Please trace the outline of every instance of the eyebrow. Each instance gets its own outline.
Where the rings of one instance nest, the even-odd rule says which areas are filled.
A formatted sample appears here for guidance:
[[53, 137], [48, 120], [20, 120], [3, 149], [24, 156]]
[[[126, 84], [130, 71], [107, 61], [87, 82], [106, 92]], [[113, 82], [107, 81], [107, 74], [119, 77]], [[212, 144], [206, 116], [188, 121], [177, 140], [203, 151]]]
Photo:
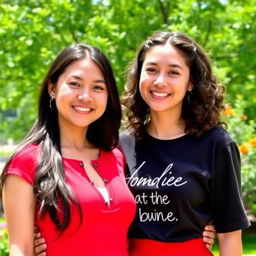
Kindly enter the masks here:
[[[71, 75], [72, 79], [73, 78], [81, 81], [82, 80], [84, 79], [79, 76], [75, 75]], [[95, 81], [94, 79], [94, 82], [99, 83], [104, 83], [105, 84], [106, 83], [105, 80], [100, 79], [96, 79]]]
[[[167, 66], [171, 67], [183, 69], [181, 65], [177, 64], [170, 64]], [[157, 63], [153, 62], [149, 62], [145, 64], [148, 65], [157, 66]]]

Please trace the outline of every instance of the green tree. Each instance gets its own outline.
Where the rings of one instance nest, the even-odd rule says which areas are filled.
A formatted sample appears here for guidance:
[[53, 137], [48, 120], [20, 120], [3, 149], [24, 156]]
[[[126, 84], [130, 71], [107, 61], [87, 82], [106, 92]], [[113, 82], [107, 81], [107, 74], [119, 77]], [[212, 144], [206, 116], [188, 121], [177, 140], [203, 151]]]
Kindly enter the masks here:
[[216, 70], [228, 89], [228, 98], [231, 102], [238, 92], [244, 94], [249, 100], [247, 104], [248, 114], [252, 116], [255, 110], [256, 98], [253, 94], [254, 87], [256, 59], [250, 57], [254, 55], [255, 41], [255, 22], [256, 8], [252, 0], [240, 1], [228, 1], [220, 0], [202, 1], [186, 0], [182, 2], [177, 0], [170, 1], [162, 0], [146, 1], [142, 0], [132, 1], [128, 0], [90, 1], [63, 0], [37, 1], [16, 0], [16, 1], [4, 1], [0, 6], [0, 65], [1, 85], [0, 102], [1, 110], [17, 109], [19, 117], [15, 122], [7, 122], [2, 118], [0, 129], [5, 136], [9, 135], [20, 138], [31, 124], [35, 116], [36, 102], [38, 87], [54, 55], [62, 48], [75, 41], [81, 41], [96, 45], [104, 50], [110, 58], [115, 69], [119, 86], [121, 93], [124, 83], [124, 69], [133, 56], [139, 43], [154, 31], [163, 29], [184, 31], [200, 42], [208, 51], [214, 62]]
[[[174, 0], [155, 0], [151, 1], [139, 0], [89, 0], [85, 1], [71, 0], [45, 0], [39, 1], [17, 0], [9, 1], [5, 0], [0, 5], [0, 74], [1, 78], [0, 105], [0, 138], [10, 136], [18, 139], [22, 137], [35, 118], [38, 88], [52, 59], [60, 49], [73, 42], [82, 41], [98, 46], [109, 56], [115, 70], [119, 88], [121, 94], [124, 84], [124, 72], [127, 65], [134, 55], [139, 43], [154, 31], [166, 29], [171, 30], [179, 30], [187, 33], [200, 42], [208, 51], [214, 63], [215, 68], [220, 78], [227, 86], [227, 99], [232, 103], [237, 93], [243, 94], [248, 101], [246, 107], [248, 114], [252, 119], [255, 112], [256, 98], [254, 91], [256, 59], [251, 57], [254, 55], [256, 42], [255, 29], [256, 7], [253, 0], [206, 0], [186, 0], [182, 1]], [[8, 109], [17, 110], [18, 117], [15, 121], [3, 119], [3, 112]]]

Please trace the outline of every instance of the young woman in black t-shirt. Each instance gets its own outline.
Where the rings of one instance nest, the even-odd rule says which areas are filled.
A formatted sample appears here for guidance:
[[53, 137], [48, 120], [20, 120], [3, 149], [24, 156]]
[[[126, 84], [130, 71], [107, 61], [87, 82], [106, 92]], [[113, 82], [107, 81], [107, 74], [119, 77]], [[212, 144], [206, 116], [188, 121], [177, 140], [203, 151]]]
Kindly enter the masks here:
[[196, 256], [213, 255], [204, 245], [202, 241], [202, 230], [206, 223], [213, 221], [218, 234], [220, 254], [224, 256], [240, 256], [242, 252], [241, 230], [249, 226], [242, 200], [240, 186], [240, 158], [237, 146], [225, 129], [225, 123], [220, 120], [220, 113], [223, 109], [223, 97], [224, 87], [218, 83], [213, 73], [209, 59], [201, 47], [193, 40], [181, 33], [158, 32], [154, 34], [141, 45], [134, 61], [130, 66], [127, 79], [126, 90], [123, 101], [126, 108], [126, 114], [128, 121], [129, 134], [125, 133], [121, 136], [120, 143], [126, 158], [127, 166], [127, 182], [137, 202], [137, 214], [129, 233], [130, 243], [130, 256], [143, 256], [156, 255], [160, 256], [181, 255]]

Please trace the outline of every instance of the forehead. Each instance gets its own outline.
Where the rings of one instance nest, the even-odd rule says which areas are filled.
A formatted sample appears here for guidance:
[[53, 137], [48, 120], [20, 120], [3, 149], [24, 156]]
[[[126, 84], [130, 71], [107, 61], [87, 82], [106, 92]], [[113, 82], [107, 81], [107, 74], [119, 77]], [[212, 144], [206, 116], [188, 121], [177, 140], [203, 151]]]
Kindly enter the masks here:
[[102, 77], [103, 75], [101, 70], [95, 62], [89, 58], [85, 58], [87, 59], [83, 59], [75, 61], [68, 66], [65, 70], [63, 74], [68, 75], [66, 76], [75, 74], [81, 76]]
[[180, 50], [170, 44], [166, 44], [164, 45], [158, 45], [151, 47], [148, 51], [145, 56], [144, 62], [145, 64], [153, 62], [158, 63], [165, 63], [168, 65], [174, 63], [176, 63], [182, 65], [186, 65], [186, 60], [184, 56]]

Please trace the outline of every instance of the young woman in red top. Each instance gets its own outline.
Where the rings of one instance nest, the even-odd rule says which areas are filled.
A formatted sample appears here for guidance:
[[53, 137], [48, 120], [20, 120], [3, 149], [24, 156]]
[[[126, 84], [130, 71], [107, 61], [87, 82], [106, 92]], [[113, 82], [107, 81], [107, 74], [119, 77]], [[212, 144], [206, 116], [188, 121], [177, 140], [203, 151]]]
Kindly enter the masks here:
[[112, 69], [108, 60], [100, 50], [91, 46], [78, 43], [68, 47], [59, 53], [50, 68], [42, 85], [39, 100], [38, 118], [27, 136], [7, 162], [1, 177], [3, 204], [7, 221], [11, 256], [21, 255], [28, 256], [34, 255], [34, 224], [38, 227], [47, 243], [46, 253], [50, 256], [64, 255], [128, 256], [127, 245], [127, 231], [135, 213], [135, 201], [126, 184], [124, 174], [124, 156], [116, 147], [118, 140], [121, 115], [121, 110], [117, 88]]

